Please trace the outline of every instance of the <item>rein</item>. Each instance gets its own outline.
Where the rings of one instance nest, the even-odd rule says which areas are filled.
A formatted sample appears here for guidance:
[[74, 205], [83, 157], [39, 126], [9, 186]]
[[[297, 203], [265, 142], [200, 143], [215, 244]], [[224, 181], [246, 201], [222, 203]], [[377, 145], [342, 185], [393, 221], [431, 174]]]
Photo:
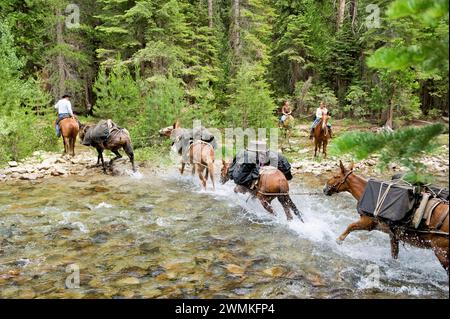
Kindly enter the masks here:
[[349, 176], [350, 175], [353, 173], [353, 170], [349, 170], [351, 171], [347, 172], [342, 180], [333, 185], [329, 188], [329, 191], [335, 191], [337, 193], [339, 192], [339, 188], [344, 184]]
[[298, 195], [322, 195], [322, 192], [309, 192], [291, 193], [268, 193], [262, 192], [258, 190], [257, 189], [257, 193], [258, 193], [265, 196], [276, 196], [293, 195], [291, 196]]

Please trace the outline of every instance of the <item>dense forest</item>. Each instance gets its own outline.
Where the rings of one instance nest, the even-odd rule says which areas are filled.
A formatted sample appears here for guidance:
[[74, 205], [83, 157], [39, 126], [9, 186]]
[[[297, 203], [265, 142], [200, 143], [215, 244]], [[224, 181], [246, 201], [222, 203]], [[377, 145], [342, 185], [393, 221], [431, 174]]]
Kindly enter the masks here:
[[54, 103], [65, 93], [71, 94], [75, 112], [79, 115], [109, 118], [130, 130], [137, 148], [151, 145], [159, 129], [178, 118], [187, 121], [198, 117], [205, 126], [227, 127], [270, 127], [276, 125], [276, 112], [284, 100], [291, 100], [296, 118], [311, 119], [319, 102], [325, 101], [335, 118], [365, 119], [381, 125], [395, 126], [395, 119], [433, 118], [448, 117], [448, 0], [395, 0], [168, 0], [0, 0], [0, 162], [25, 156], [34, 150], [51, 148], [57, 143], [52, 122], [55, 117]]

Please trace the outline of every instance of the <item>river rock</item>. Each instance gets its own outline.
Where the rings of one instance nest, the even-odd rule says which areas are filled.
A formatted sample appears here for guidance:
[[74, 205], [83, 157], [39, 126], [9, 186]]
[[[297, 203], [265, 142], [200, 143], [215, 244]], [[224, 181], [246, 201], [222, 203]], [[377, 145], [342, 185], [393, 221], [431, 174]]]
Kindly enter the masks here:
[[58, 166], [56, 167], [55, 167], [51, 173], [52, 176], [54, 176], [67, 175], [68, 174], [67, 170], [66, 170], [63, 168]]
[[136, 285], [140, 284], [140, 282], [138, 278], [132, 277], [129, 277], [121, 279], [117, 281], [116, 280], [116, 284], [121, 286], [128, 285]]
[[24, 174], [20, 176], [20, 179], [25, 180], [35, 180], [39, 177], [37, 176], [39, 175], [31, 173], [29, 174]]
[[8, 165], [11, 167], [17, 167], [18, 165], [19, 164], [15, 161], [12, 161], [8, 162]]

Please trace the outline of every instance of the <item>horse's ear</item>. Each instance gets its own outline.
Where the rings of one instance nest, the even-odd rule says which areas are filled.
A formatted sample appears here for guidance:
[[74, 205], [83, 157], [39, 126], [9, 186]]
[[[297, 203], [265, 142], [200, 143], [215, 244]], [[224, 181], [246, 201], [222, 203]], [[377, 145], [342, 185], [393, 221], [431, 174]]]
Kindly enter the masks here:
[[354, 168], [354, 162], [351, 162], [349, 169], [351, 172]]
[[173, 125], [173, 129], [181, 128], [180, 127], [180, 122], [178, 118], [175, 123]]
[[225, 165], [226, 163], [226, 162], [222, 157], [222, 165]]
[[345, 173], [346, 170], [341, 160], [339, 162], [340, 168], [342, 173]]

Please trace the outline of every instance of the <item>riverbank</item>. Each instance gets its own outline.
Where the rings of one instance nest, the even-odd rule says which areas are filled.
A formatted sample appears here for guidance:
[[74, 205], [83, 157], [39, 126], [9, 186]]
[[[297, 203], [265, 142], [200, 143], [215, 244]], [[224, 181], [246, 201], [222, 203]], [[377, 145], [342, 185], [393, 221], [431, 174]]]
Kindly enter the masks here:
[[[0, 170], [0, 181], [23, 180], [35, 181], [47, 178], [63, 177], [72, 175], [83, 176], [89, 176], [99, 174], [103, 174], [101, 166], [96, 166], [97, 154], [95, 150], [77, 143], [75, 157], [63, 156], [59, 153], [40, 151], [35, 151], [32, 156], [18, 162], [12, 161]], [[286, 140], [280, 140], [280, 149], [288, 158], [292, 166], [292, 173], [298, 178], [309, 176], [308, 180], [317, 181], [318, 185], [322, 183], [336, 171], [340, 159], [347, 166], [353, 161], [349, 155], [338, 158], [331, 155], [325, 158], [321, 155], [315, 158], [313, 154], [314, 149], [313, 142], [308, 139], [309, 131], [309, 124], [298, 124], [294, 130], [289, 144]], [[445, 187], [449, 187], [449, 139], [448, 134], [443, 134], [439, 139], [440, 146], [431, 154], [424, 156], [421, 161], [427, 168], [428, 172], [433, 175], [436, 184]], [[151, 148], [144, 148], [135, 150], [137, 169], [145, 167], [148, 172], [158, 172], [165, 171], [169, 167], [178, 167], [177, 156], [173, 160], [169, 155], [169, 147], [158, 146]], [[388, 169], [381, 171], [378, 167], [379, 160], [377, 156], [373, 156], [367, 159], [354, 163], [355, 170], [363, 176], [389, 179], [394, 174], [404, 171], [404, 167], [394, 163], [389, 165]], [[338, 136], [349, 130], [374, 130], [372, 126], [366, 123], [354, 123], [350, 125], [344, 121], [337, 121], [333, 125], [334, 135]], [[128, 157], [124, 154], [123, 158], [114, 162], [112, 166], [108, 167], [108, 175], [128, 175], [132, 173]], [[221, 159], [216, 155], [216, 173], [220, 172]], [[114, 155], [109, 152], [105, 152], [104, 157], [106, 164]], [[330, 144], [334, 143], [332, 138]]]

